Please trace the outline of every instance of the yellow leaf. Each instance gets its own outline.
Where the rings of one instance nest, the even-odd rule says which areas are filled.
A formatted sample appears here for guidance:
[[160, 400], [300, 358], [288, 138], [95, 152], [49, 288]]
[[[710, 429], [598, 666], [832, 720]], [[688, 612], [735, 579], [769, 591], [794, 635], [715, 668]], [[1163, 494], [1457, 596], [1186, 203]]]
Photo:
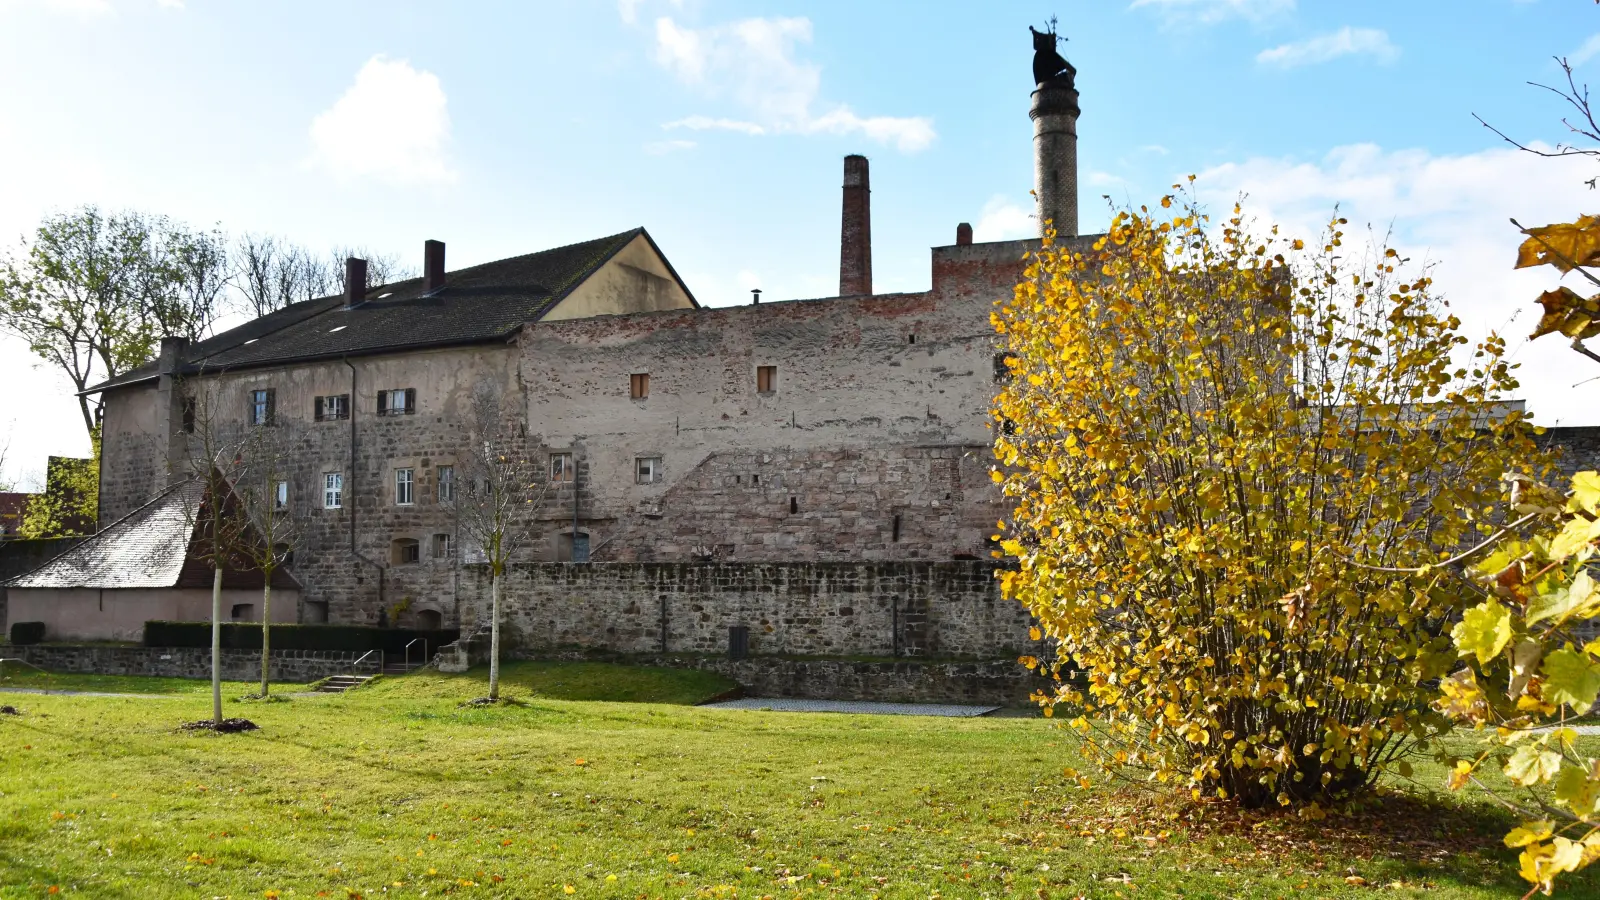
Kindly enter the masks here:
[[1541, 841], [1551, 836], [1554, 832], [1554, 823], [1549, 820], [1536, 820], [1529, 822], [1525, 822], [1510, 831], [1504, 838], [1505, 846], [1511, 848], [1522, 847], [1534, 842]]
[[1560, 333], [1570, 338], [1585, 339], [1600, 335], [1600, 296], [1585, 298], [1565, 286], [1542, 293], [1537, 299], [1544, 311], [1530, 339], [1553, 333]]
[[1583, 216], [1573, 223], [1559, 223], [1523, 230], [1529, 236], [1519, 247], [1515, 268], [1549, 264], [1565, 273], [1575, 266], [1588, 266], [1600, 264], [1600, 216]]

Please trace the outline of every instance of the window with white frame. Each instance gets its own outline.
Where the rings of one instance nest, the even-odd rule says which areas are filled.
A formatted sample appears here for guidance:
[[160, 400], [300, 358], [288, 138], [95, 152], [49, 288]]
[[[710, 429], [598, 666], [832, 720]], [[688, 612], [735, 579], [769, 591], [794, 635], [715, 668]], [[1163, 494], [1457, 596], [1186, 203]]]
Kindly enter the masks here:
[[274, 486], [273, 493], [273, 509], [276, 511], [284, 511], [288, 509], [289, 505], [289, 483], [286, 481], [277, 481]]
[[447, 559], [453, 556], [454, 550], [450, 533], [437, 533], [433, 537], [432, 555], [434, 559]]
[[662, 461], [661, 457], [650, 456], [652, 457], [636, 457], [636, 484], [648, 484], [658, 482], [662, 479]]
[[414, 388], [405, 388], [380, 391], [378, 395], [378, 404], [377, 415], [382, 416], [398, 416], [416, 413], [416, 392]]
[[414, 501], [414, 469], [408, 467], [394, 469], [395, 495], [395, 505], [412, 505]]
[[450, 465], [437, 466], [436, 474], [437, 500], [441, 503], [449, 503], [454, 501], [454, 467]]
[[338, 509], [342, 507], [342, 473], [334, 472], [324, 474], [324, 509]]
[[570, 452], [566, 453], [551, 453], [550, 458], [550, 482], [569, 483], [574, 482], [576, 473], [573, 456]]

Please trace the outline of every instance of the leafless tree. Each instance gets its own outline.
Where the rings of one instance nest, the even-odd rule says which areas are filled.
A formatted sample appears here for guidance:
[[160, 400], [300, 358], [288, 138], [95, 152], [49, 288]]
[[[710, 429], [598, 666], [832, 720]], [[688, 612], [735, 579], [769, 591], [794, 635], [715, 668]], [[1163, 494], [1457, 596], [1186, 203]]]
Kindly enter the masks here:
[[176, 473], [201, 487], [199, 503], [185, 510], [190, 522], [190, 533], [199, 537], [190, 557], [212, 568], [212, 690], [214, 727], [222, 727], [221, 680], [222, 583], [225, 571], [250, 567], [251, 560], [244, 550], [253, 539], [249, 521], [233, 488], [244, 474], [244, 453], [251, 435], [223, 413], [215, 380], [200, 377], [189, 379], [179, 387], [193, 411], [192, 428], [186, 435], [186, 452], [175, 463], [183, 469]]
[[252, 431], [244, 445], [235, 488], [244, 516], [253, 532], [249, 539], [241, 542], [238, 550], [263, 577], [261, 620], [262, 637], [260, 698], [269, 697], [272, 579], [277, 571], [289, 565], [304, 536], [304, 519], [294, 516], [288, 474], [292, 451], [284, 430], [270, 425]]
[[[1600, 123], [1597, 123], [1586, 83], [1580, 85], [1576, 80], [1572, 66], [1566, 57], [1554, 57], [1563, 73], [1566, 83], [1565, 87], [1548, 85], [1536, 82], [1527, 82], [1532, 86], [1556, 95], [1570, 108], [1568, 115], [1562, 117], [1561, 121], [1572, 137], [1572, 142], [1558, 141], [1552, 151], [1530, 146], [1512, 138], [1476, 114], [1474, 118], [1505, 141], [1520, 150], [1548, 158], [1576, 156], [1600, 158]], [[1586, 180], [1586, 184], [1593, 190], [1600, 182], [1600, 176]]]
[[379, 253], [360, 247], [337, 247], [324, 256], [285, 239], [270, 235], [244, 234], [234, 242], [233, 261], [229, 282], [237, 292], [239, 310], [255, 317], [263, 316], [296, 302], [344, 293], [345, 260], [352, 256], [368, 260], [368, 287], [375, 287], [414, 277], [414, 271], [404, 265], [399, 255]]
[[508, 564], [529, 542], [532, 535], [528, 527], [533, 515], [543, 504], [550, 486], [548, 475], [536, 462], [529, 448], [539, 443], [522, 436], [515, 417], [507, 417], [502, 410], [500, 387], [484, 380], [474, 390], [466, 443], [456, 460], [461, 479], [455, 503], [461, 532], [490, 568], [491, 580], [489, 701], [499, 701], [501, 625], [505, 575]]

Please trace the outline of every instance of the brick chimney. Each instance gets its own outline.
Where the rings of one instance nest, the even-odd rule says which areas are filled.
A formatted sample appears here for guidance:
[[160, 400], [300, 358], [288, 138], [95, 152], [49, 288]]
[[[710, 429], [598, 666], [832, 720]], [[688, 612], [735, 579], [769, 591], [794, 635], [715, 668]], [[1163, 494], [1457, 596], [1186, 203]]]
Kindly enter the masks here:
[[871, 238], [870, 221], [870, 192], [867, 157], [859, 155], [848, 155], [844, 159], [843, 201], [841, 236], [840, 296], [872, 294]]
[[345, 292], [346, 306], [352, 307], [358, 305], [364, 301], [367, 287], [367, 272], [368, 264], [365, 259], [351, 257], [346, 259], [345, 270]]
[[958, 224], [956, 234], [956, 243], [959, 247], [973, 244], [973, 229], [970, 223], [963, 222]]
[[429, 293], [445, 287], [445, 244], [441, 241], [429, 239], [425, 243], [424, 258], [423, 293]]

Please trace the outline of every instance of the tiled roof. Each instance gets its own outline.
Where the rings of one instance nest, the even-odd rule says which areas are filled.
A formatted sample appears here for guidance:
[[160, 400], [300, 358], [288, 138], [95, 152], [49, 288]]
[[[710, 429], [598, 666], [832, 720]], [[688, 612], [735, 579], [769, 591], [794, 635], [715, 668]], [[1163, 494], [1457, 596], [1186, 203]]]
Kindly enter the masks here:
[[[611, 236], [449, 272], [443, 289], [424, 296], [421, 277], [372, 289], [363, 303], [346, 308], [342, 295], [301, 302], [195, 344], [187, 351], [183, 373], [255, 366], [408, 349], [465, 344], [506, 338], [522, 324], [537, 320], [634, 238], [648, 233], [640, 227]], [[87, 393], [146, 380], [159, 374], [153, 361], [91, 388]]]
[[9, 588], [162, 588], [176, 585], [186, 562], [193, 514], [204, 492], [199, 480], [173, 487], [146, 505], [31, 572], [10, 581]]

